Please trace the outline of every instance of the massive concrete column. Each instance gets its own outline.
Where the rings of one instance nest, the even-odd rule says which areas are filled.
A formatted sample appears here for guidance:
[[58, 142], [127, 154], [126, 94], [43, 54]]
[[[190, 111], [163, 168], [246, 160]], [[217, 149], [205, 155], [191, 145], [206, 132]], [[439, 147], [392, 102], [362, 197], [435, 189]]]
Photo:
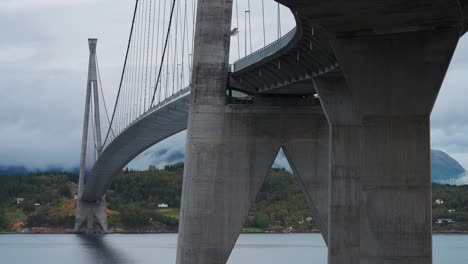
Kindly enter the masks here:
[[311, 101], [302, 99], [288, 99], [276, 100], [257, 98], [252, 105], [226, 105], [217, 113], [208, 114], [199, 112], [192, 116], [194, 123], [190, 124], [186, 154], [186, 166], [184, 177], [181, 217], [177, 258], [177, 263], [218, 264], [226, 263], [260, 187], [279, 150], [283, 146], [285, 151], [300, 179], [309, 204], [315, 217], [322, 224], [327, 222], [327, 194], [327, 173], [323, 171], [326, 166], [316, 165], [327, 160], [327, 137], [320, 139], [327, 129], [322, 124], [326, 123], [324, 115]]
[[331, 125], [331, 155], [329, 242], [329, 264], [366, 263], [432, 263], [430, 147], [430, 114], [453, 53], [460, 35], [460, 30], [455, 28], [427, 31], [357, 37], [337, 38], [332, 44], [346, 81], [341, 77], [334, 74], [315, 79], [315, 83], [325, 111]]
[[359, 263], [358, 258], [360, 254], [359, 240], [360, 220], [359, 214], [360, 210], [360, 194], [359, 181], [361, 173], [361, 125], [351, 98], [351, 94], [344, 78], [341, 74], [334, 73], [314, 80], [330, 124], [330, 129], [329, 190], [329, 235], [328, 239], [329, 263]]
[[[322, 189], [318, 194], [314, 193], [324, 181], [314, 181], [315, 172], [306, 163], [306, 157], [312, 157], [318, 149], [326, 149], [322, 146], [317, 147], [325, 118], [320, 108], [315, 105], [313, 98], [266, 98], [258, 97], [246, 104], [236, 105], [226, 105], [226, 96], [229, 46], [232, 4], [232, 0], [205, 0], [198, 3], [191, 102], [189, 113], [186, 153], [177, 256], [177, 264], [221, 264], [226, 263], [238, 237], [253, 202], [265, 177], [281, 147], [285, 146], [288, 154], [302, 180], [304, 189], [308, 190], [308, 202], [313, 204], [315, 199], [326, 199]], [[324, 207], [315, 206], [313, 212], [324, 214], [315, 218], [325, 222], [327, 217]], [[304, 150], [299, 144], [305, 144], [311, 148]], [[316, 157], [311, 163], [321, 162], [321, 158]], [[325, 179], [327, 174], [323, 173]]]

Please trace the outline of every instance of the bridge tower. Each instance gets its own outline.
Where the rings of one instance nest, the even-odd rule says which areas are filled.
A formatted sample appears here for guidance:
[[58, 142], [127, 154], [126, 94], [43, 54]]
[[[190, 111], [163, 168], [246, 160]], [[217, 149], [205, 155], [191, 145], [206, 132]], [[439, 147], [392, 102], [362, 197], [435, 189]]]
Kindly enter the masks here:
[[[78, 194], [75, 224], [75, 231], [78, 232], [85, 219], [87, 220], [87, 226], [84, 232], [89, 234], [93, 234], [107, 232], [107, 217], [105, 197], [104, 195], [100, 201], [86, 201], [82, 200], [82, 196], [86, 182], [86, 178], [90, 175], [93, 166], [102, 149], [101, 129], [100, 124], [99, 95], [97, 72], [96, 55], [97, 39], [88, 39], [90, 55], [89, 55], [88, 78], [86, 92], [84, 119], [82, 141], [81, 149]], [[94, 225], [94, 219], [95, 215], [99, 223], [99, 227]]]

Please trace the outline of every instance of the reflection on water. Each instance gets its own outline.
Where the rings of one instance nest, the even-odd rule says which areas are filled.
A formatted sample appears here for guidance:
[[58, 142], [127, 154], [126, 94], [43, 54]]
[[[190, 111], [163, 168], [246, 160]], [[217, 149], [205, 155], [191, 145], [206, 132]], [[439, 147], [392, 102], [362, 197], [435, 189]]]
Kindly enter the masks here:
[[86, 263], [93, 264], [122, 264], [133, 263], [117, 250], [113, 248], [104, 240], [104, 236], [95, 236], [77, 235], [81, 243], [81, 249], [85, 249], [88, 254]]
[[[74, 235], [0, 235], [0, 264], [7, 264], [108, 264], [175, 264], [177, 234], [155, 234], [143, 235], [139, 234], [117, 235], [91, 237]], [[241, 235], [227, 264], [279, 264], [290, 263], [299, 264], [304, 263], [327, 264], [327, 249], [320, 234], [252, 234], [250, 235]], [[434, 240], [434, 264], [468, 264], [468, 235], [435, 235]]]

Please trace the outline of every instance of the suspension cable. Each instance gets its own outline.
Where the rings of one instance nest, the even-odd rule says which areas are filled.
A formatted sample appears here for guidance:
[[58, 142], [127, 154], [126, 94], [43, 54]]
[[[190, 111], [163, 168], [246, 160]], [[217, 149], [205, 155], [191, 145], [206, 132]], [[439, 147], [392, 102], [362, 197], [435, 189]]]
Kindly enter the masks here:
[[135, 5], [130, 34], [129, 40], [128, 42], [126, 54], [120, 82], [117, 97], [114, 108], [111, 120], [111, 124], [107, 132], [107, 134], [103, 144], [103, 146], [105, 145], [107, 141], [111, 131], [110, 127], [111, 127], [114, 121], [116, 111], [118, 104], [122, 86], [123, 80], [125, 74], [127, 63], [128, 55], [132, 38], [135, 20], [137, 10], [138, 6], [139, 0], [135, 0]]
[[278, 27], [278, 38], [279, 40], [282, 36], [281, 29], [281, 14], [280, 5], [278, 2], [277, 6], [277, 10], [278, 14], [277, 13], [278, 19], [277, 23]]
[[[238, 1], [240, 0], [235, 0], [236, 8], [236, 26], [238, 31], [240, 30], [239, 23], [239, 14]], [[237, 35], [237, 41], [238, 55], [238, 59], [239, 61], [241, 57], [240, 46], [240, 32], [238, 32]]]
[[106, 103], [104, 96], [103, 90], [102, 81], [100, 73], [98, 60], [96, 55], [96, 61], [97, 75], [99, 83], [98, 87], [99, 86], [103, 103], [106, 116], [107, 120], [109, 123], [109, 128], [110, 128], [113, 135], [115, 138], [115, 134], [110, 124], [110, 120], [107, 108]]
[[248, 13], [249, 29], [249, 33], [250, 49], [250, 53], [252, 53], [252, 36], [251, 19], [251, 9], [250, 0], [248, 0]]
[[[171, 26], [172, 24], [173, 16], [176, 0], [173, 0], [170, 17], [169, 22], [168, 29], [166, 37], [165, 43], [161, 60], [161, 66], [164, 62], [164, 61], [168, 44], [169, 37], [170, 33]], [[159, 71], [159, 72], [155, 88], [152, 99], [151, 106], [153, 106], [155, 98], [155, 95], [158, 88], [158, 81], [160, 80], [162, 67], [161, 67]]]
[[266, 45], [266, 36], [265, 21], [265, 13], [264, 0], [262, 0], [262, 14], [263, 34], [264, 48]]

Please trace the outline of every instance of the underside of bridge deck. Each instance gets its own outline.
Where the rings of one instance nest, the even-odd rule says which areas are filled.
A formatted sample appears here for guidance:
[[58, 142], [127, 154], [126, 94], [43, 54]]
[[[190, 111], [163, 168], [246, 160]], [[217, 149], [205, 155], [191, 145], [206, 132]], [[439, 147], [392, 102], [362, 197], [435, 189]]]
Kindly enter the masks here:
[[[186, 163], [185, 167], [177, 258], [178, 264], [221, 264], [226, 263], [257, 192], [279, 149], [283, 148], [294, 172], [298, 176], [308, 204], [321, 225], [322, 235], [327, 243], [330, 264], [399, 264], [405, 263], [432, 264], [430, 148], [430, 114], [459, 38], [466, 30], [467, 0], [391, 0], [387, 1], [311, 0], [277, 0], [292, 9], [298, 24], [296, 29], [276, 43], [234, 64], [234, 70], [228, 79], [228, 61], [231, 33], [232, 0], [205, 0], [198, 3], [192, 85], [174, 94], [134, 120], [103, 149], [85, 184], [83, 164], [80, 174], [80, 200], [77, 219], [78, 227], [87, 216], [97, 215], [105, 230], [105, 207], [104, 194], [112, 180], [130, 160], [152, 145], [187, 128]], [[226, 100], [227, 86], [255, 95], [253, 100]], [[88, 110], [92, 85], [97, 79], [94, 72], [88, 84], [87, 105]], [[89, 117], [89, 110], [85, 111], [85, 125]], [[318, 93], [320, 105], [314, 96]]]

